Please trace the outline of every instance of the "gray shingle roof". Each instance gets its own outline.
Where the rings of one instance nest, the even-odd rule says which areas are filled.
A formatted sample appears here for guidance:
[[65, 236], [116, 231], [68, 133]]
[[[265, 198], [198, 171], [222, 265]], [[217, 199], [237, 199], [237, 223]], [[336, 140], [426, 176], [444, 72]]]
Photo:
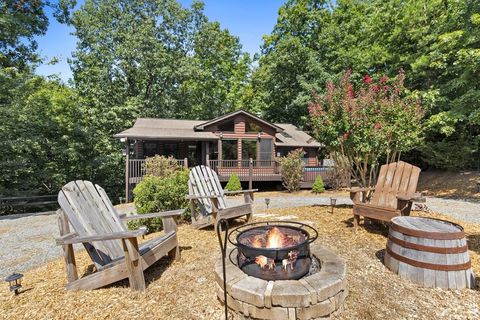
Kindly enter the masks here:
[[[187, 140], [219, 140], [218, 136], [211, 132], [197, 131], [193, 128], [207, 122], [202, 120], [189, 120], [167, 119], [145, 118], [139, 118], [132, 127], [113, 136], [117, 138], [144, 139], [152, 139], [167, 140], [169, 139], [178, 140], [182, 139]], [[275, 123], [274, 125], [284, 130], [283, 132], [276, 133], [276, 146], [295, 147], [321, 147], [321, 144], [316, 141], [309, 135], [292, 124], [281, 124]]]
[[309, 135], [295, 126], [291, 124], [276, 123], [276, 125], [284, 129], [284, 131], [276, 134], [276, 140], [275, 146], [295, 147], [321, 147], [321, 144], [315, 140]]
[[197, 140], [218, 140], [218, 136], [211, 132], [204, 132], [194, 131], [194, 127], [199, 124], [206, 122], [204, 121], [186, 120], [168, 119], [139, 118], [132, 127], [113, 136], [119, 138], [127, 137], [125, 138], [150, 139], [174, 139]]

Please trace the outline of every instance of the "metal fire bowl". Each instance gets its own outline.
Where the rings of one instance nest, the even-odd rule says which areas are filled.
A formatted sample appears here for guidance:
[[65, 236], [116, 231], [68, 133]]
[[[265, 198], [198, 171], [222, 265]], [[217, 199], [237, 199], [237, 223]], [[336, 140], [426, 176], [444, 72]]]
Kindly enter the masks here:
[[[240, 268], [246, 273], [252, 276], [267, 280], [276, 280], [299, 279], [308, 273], [311, 263], [310, 248], [310, 244], [318, 238], [318, 233], [312, 226], [297, 222], [272, 221], [266, 222], [258, 222], [244, 225], [236, 228], [231, 231], [228, 236], [229, 242], [238, 248], [237, 259]], [[257, 232], [260, 234], [265, 232], [274, 227], [285, 228], [297, 233], [304, 234], [305, 240], [293, 246], [277, 248], [258, 248], [246, 245], [240, 242], [241, 238], [248, 232], [249, 236]], [[255, 257], [261, 255], [275, 260], [275, 269], [263, 269], [255, 263]], [[284, 269], [282, 265], [282, 260], [288, 258], [289, 251], [298, 251], [298, 257], [294, 264], [293, 270], [289, 267]]]

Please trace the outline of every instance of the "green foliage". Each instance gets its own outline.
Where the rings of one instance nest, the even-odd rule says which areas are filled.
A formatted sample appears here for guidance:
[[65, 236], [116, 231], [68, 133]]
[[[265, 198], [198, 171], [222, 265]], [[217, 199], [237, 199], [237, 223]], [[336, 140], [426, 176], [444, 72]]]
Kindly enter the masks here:
[[15, 67], [23, 71], [29, 69], [31, 63], [38, 63], [40, 59], [36, 51], [37, 47], [36, 37], [45, 34], [49, 23], [47, 15], [45, 13], [45, 9], [53, 9], [55, 17], [60, 21], [65, 21], [64, 17], [68, 14], [70, 10], [74, 5], [74, 0], [61, 0], [54, 2], [46, 0], [26, 1], [10, 0], [2, 0], [0, 3], [0, 67], [3, 68]]
[[300, 184], [303, 177], [304, 167], [303, 157], [304, 153], [301, 149], [296, 149], [298, 150], [291, 151], [286, 157], [276, 158], [280, 165], [283, 186], [290, 192], [294, 192], [300, 190]]
[[[480, 2], [447, 0], [422, 1], [370, 0], [366, 1], [340, 0], [335, 2], [316, 0], [289, 0], [280, 8], [276, 26], [270, 35], [265, 36], [259, 64], [252, 77], [252, 88], [246, 91], [253, 110], [258, 110], [267, 118], [274, 121], [287, 121], [308, 126], [308, 122], [301, 118], [307, 114], [307, 106], [312, 92], [323, 93], [326, 80], [338, 81], [344, 71], [353, 68], [352, 79], [356, 83], [367, 73], [373, 77], [385, 74], [391, 78], [403, 67], [407, 76], [405, 80], [406, 86], [412, 90], [406, 94], [421, 100], [426, 112], [427, 129], [425, 133], [425, 148], [421, 148], [425, 160], [430, 164], [444, 166], [441, 159], [433, 159], [432, 155], [441, 157], [442, 145], [459, 143], [467, 147], [464, 152], [478, 156], [480, 151], [480, 114], [478, 104], [480, 100], [480, 82], [475, 80], [480, 71]], [[466, 160], [465, 166], [479, 165], [474, 161]]]
[[[134, 203], [138, 214], [144, 214], [179, 209], [187, 209], [188, 203], [184, 196], [188, 194], [188, 185], [189, 171], [185, 169], [175, 171], [164, 177], [150, 176], [145, 176], [143, 180], [137, 185], [133, 191], [134, 197]], [[129, 223], [129, 228], [138, 228], [138, 226], [146, 226], [149, 232], [154, 232], [159, 230], [162, 226], [160, 217], [152, 219], [143, 219]], [[182, 217], [187, 220], [190, 216], [186, 211]]]
[[228, 182], [225, 188], [225, 190], [232, 191], [238, 191], [242, 190], [242, 188], [240, 180], [237, 174], [233, 173], [230, 177]]
[[319, 174], [316, 178], [312, 187], [312, 192], [315, 193], [323, 193], [325, 190], [325, 188], [323, 180], [321, 176]]
[[168, 157], [156, 155], [156, 156], [146, 158], [145, 163], [145, 174], [150, 176], [163, 177], [169, 176], [171, 174], [175, 171], [181, 168], [178, 164], [176, 159], [171, 156]]
[[420, 122], [423, 112], [418, 102], [404, 96], [405, 89], [403, 85], [404, 75], [401, 71], [394, 80], [384, 76], [375, 81], [368, 75], [358, 84], [356, 90], [350, 79], [350, 72], [346, 72], [339, 84], [328, 82], [325, 95], [314, 95], [313, 102], [309, 105], [310, 123], [318, 140], [327, 146], [327, 150], [341, 155], [352, 174], [363, 187], [373, 185], [380, 158], [385, 158], [387, 163], [395, 161], [399, 158], [401, 153], [410, 150], [419, 144], [421, 135], [421, 127]]
[[[12, 88], [13, 93], [7, 107], [0, 108], [0, 133], [2, 137], [0, 147], [5, 155], [2, 159], [0, 167], [0, 194], [7, 195], [13, 195], [26, 192], [30, 195], [55, 193], [69, 180], [91, 178], [89, 163], [89, 138], [84, 125], [82, 114], [77, 105], [78, 98], [73, 90], [55, 81], [48, 81], [40, 77], [28, 77], [19, 79], [18, 86]], [[12, 75], [10, 79], [15, 80], [21, 75]]]
[[98, 1], [86, 0], [83, 6], [73, 14], [72, 23], [79, 41], [73, 56], [72, 67], [76, 84], [81, 93], [87, 97], [93, 111], [109, 115], [105, 131], [119, 131], [129, 126], [139, 116], [174, 118], [209, 119], [233, 110], [240, 106], [238, 97], [242, 95], [246, 77], [250, 69], [250, 61], [247, 55], [241, 51], [241, 46], [238, 38], [233, 36], [216, 22], [209, 22], [203, 11], [203, 3], [194, 0], [191, 8], [183, 8], [176, 0], [114, 0]]

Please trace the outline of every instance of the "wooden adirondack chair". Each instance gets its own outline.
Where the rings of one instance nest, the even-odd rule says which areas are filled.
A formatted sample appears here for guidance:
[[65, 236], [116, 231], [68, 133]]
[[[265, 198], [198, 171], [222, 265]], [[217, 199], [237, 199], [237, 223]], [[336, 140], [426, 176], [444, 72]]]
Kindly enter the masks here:
[[[202, 165], [193, 167], [189, 175], [189, 194], [186, 198], [190, 200], [190, 204], [192, 215], [192, 225], [198, 228], [203, 228], [212, 224], [216, 227], [218, 220], [222, 218], [226, 219], [235, 218], [243, 216], [247, 216], [247, 221], [251, 220], [253, 212], [252, 205], [254, 192], [258, 191], [257, 189], [237, 191], [224, 191], [222, 187], [215, 171], [208, 167]], [[244, 204], [236, 206], [228, 206], [225, 197], [228, 194], [239, 194], [244, 193]], [[198, 207], [198, 212], [194, 209]]]
[[425, 201], [420, 193], [416, 193], [416, 189], [421, 169], [417, 167], [402, 161], [381, 166], [379, 176], [375, 188], [354, 188], [350, 190], [350, 197], [354, 203], [353, 208], [353, 212], [355, 224], [359, 226], [360, 216], [383, 221], [390, 221], [392, 217], [403, 215], [409, 215], [413, 201], [420, 202]]
[[[88, 181], [71, 181], [58, 193], [58, 201], [61, 207], [58, 211], [60, 238], [56, 239], [56, 243], [63, 246], [68, 283], [65, 287], [69, 290], [87, 290], [99, 288], [129, 277], [130, 287], [134, 290], [145, 290], [144, 270], [166, 255], [179, 259], [180, 255], [177, 236], [176, 216], [180, 215], [182, 210], [131, 216], [119, 216], [113, 206], [103, 188]], [[162, 218], [165, 234], [138, 246], [137, 238], [147, 233], [145, 227], [130, 232], [121, 221], [156, 217]], [[96, 268], [96, 272], [80, 278], [78, 276], [73, 247], [73, 243], [83, 243]], [[71, 233], [69, 225], [74, 228]]]

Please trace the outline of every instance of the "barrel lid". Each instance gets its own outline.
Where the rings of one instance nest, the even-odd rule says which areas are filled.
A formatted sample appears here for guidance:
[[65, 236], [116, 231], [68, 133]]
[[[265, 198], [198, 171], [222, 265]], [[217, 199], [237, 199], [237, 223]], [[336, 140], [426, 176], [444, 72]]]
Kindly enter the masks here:
[[391, 219], [391, 228], [394, 230], [408, 235], [433, 239], [442, 239], [447, 240], [464, 238], [463, 226], [444, 220], [422, 217], [400, 216]]

